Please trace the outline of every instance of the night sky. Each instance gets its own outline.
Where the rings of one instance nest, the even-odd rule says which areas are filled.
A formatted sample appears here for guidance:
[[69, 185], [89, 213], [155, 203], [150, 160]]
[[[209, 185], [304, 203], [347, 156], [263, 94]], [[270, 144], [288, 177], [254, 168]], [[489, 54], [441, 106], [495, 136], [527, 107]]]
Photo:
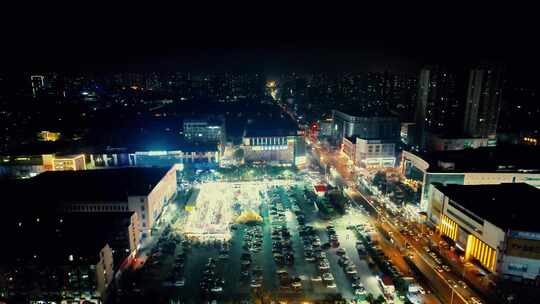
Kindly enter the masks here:
[[[82, 14], [64, 14], [25, 16], [2, 21], [2, 45], [0, 62], [4, 70], [206, 70], [215, 71], [228, 70], [278, 72], [291, 70], [302, 71], [349, 71], [380, 70], [417, 71], [420, 66], [427, 64], [442, 64], [458, 66], [481, 63], [498, 63], [526, 75], [534, 75], [539, 65], [535, 19], [528, 16], [526, 7], [514, 11], [506, 7], [494, 12], [489, 10], [471, 11], [470, 7], [460, 8], [438, 7], [431, 11], [419, 11], [415, 8], [403, 11], [398, 8], [352, 10], [344, 15], [337, 15], [332, 12], [312, 14], [308, 11], [290, 12], [282, 7], [263, 7], [262, 11], [248, 14], [238, 11], [232, 14], [215, 10], [192, 13], [186, 10], [174, 11], [178, 14], [145, 14], [114, 13], [103, 10]], [[347, 8], [342, 8], [339, 13], [347, 12]]]

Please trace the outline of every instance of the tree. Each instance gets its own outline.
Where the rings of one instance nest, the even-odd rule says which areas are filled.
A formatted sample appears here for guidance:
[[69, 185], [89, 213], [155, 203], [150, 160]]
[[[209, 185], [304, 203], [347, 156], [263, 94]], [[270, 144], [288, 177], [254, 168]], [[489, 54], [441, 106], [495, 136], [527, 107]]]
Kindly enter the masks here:
[[235, 149], [233, 156], [236, 161], [239, 161], [243, 160], [245, 153], [243, 149], [239, 148], [236, 151]]
[[378, 186], [380, 186], [386, 183], [386, 173], [382, 171], [380, 171], [376, 173], [373, 178], [373, 183]]

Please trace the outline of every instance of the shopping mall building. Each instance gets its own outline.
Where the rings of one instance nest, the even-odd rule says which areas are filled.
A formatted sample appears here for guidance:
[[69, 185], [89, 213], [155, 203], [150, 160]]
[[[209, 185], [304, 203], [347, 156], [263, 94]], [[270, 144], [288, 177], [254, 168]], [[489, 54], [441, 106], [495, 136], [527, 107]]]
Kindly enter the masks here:
[[424, 154], [416, 152], [403, 151], [400, 164], [400, 169], [407, 182], [421, 192], [419, 204], [422, 210], [427, 211], [429, 195], [433, 183], [468, 185], [476, 185], [510, 183], [526, 183], [540, 189], [540, 148], [532, 146], [499, 146], [497, 147], [487, 147], [457, 151], [441, 151]]
[[435, 226], [440, 233], [453, 241], [456, 247], [461, 250], [466, 260], [475, 260], [487, 270], [504, 278], [536, 280], [540, 277], [540, 223], [537, 216], [535, 206], [540, 200], [540, 190], [528, 184], [522, 183], [506, 183], [495, 185], [463, 185], [434, 183], [429, 197], [428, 220]]

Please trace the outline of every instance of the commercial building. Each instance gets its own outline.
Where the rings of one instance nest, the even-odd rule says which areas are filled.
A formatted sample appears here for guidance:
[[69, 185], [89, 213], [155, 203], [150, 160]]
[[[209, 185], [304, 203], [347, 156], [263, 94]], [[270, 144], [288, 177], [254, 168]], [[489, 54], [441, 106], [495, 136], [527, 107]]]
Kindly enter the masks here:
[[184, 136], [187, 141], [194, 142], [213, 142], [221, 144], [224, 144], [226, 140], [225, 121], [224, 117], [220, 116], [206, 116], [208, 117], [194, 118], [188, 118], [184, 119], [183, 124], [183, 130]]
[[540, 151], [540, 147], [534, 146], [499, 146], [497, 147], [483, 147], [476, 149], [469, 149], [457, 151], [441, 151], [426, 153], [415, 153], [403, 150], [400, 166], [402, 175], [421, 192], [420, 199], [421, 210], [427, 210], [429, 194], [433, 183], [469, 185], [475, 185], [509, 183], [525, 183], [540, 188]]
[[342, 150], [356, 166], [368, 167], [395, 166], [395, 144], [398, 143], [400, 136], [400, 126], [398, 118], [389, 116], [376, 116], [372, 117], [362, 114], [356, 114], [360, 116], [352, 116], [336, 110], [333, 110], [333, 128], [334, 136], [338, 137], [342, 144]]
[[356, 140], [355, 158], [355, 165], [368, 168], [383, 167], [394, 167], [396, 162], [395, 151], [395, 141], [391, 140], [367, 140], [358, 137]]
[[295, 161], [295, 150], [296, 136], [288, 135], [281, 136], [276, 134], [274, 135], [263, 136], [251, 135], [246, 135], [243, 139], [243, 143], [241, 147], [244, 151], [244, 160], [249, 163], [265, 163], [273, 165], [293, 165]]
[[[50, 209], [62, 212], [77, 213], [135, 212], [140, 223], [140, 230], [143, 237], [150, 235], [151, 228], [159, 220], [165, 206], [176, 194], [177, 187], [176, 166], [170, 167], [148, 168], [137, 167], [75, 171], [53, 171], [45, 172], [29, 179], [8, 181], [1, 185], [6, 196], [15, 199], [25, 207], [26, 203], [34, 209], [46, 211]], [[22, 192], [27, 195], [21, 197]]]
[[138, 166], [166, 166], [181, 165], [181, 167], [189, 166], [198, 169], [203, 169], [218, 168], [221, 154], [216, 143], [192, 143], [194, 144], [184, 145], [176, 149], [171, 147], [167, 150], [150, 150], [142, 149], [133, 153], [134, 157], [134, 163]]
[[497, 143], [496, 138], [468, 138], [460, 136], [448, 136], [432, 134], [428, 137], [428, 142], [427, 151], [450, 151], [468, 149], [474, 149], [482, 147], [487, 147], [496, 146]]
[[64, 155], [66, 156], [58, 155], [52, 155], [44, 156], [44, 164], [45, 170], [60, 171], [67, 171], [86, 170], [86, 162], [84, 154], [78, 154], [76, 155]]
[[418, 139], [417, 132], [417, 127], [416, 123], [406, 122], [402, 122], [401, 125], [400, 134], [401, 142], [407, 145], [411, 146], [415, 146], [417, 145], [416, 140]]
[[457, 247], [464, 252], [465, 259], [478, 261], [485, 269], [502, 277], [535, 280], [540, 279], [540, 227], [535, 210], [535, 204], [540, 201], [540, 189], [524, 183], [489, 185], [443, 185], [438, 183], [433, 186], [429, 202], [428, 219], [437, 226], [440, 233], [454, 241]]
[[400, 124], [397, 117], [387, 116], [373, 116], [373, 114], [362, 113], [358, 113], [350, 115], [337, 110], [333, 110], [332, 113], [333, 126], [332, 133], [335, 138], [341, 142], [343, 138], [355, 136], [368, 140], [390, 140], [397, 142], [400, 136]]
[[344, 137], [342, 143], [342, 152], [348, 157], [350, 161], [356, 164], [356, 139], [358, 139], [354, 136], [350, 137]]
[[301, 165], [305, 163], [305, 142], [297, 133], [296, 129], [292, 127], [267, 125], [261, 122], [248, 124], [245, 131], [240, 148], [244, 151], [244, 161], [248, 163], [292, 166], [293, 165]]
[[343, 138], [342, 151], [355, 166], [367, 168], [388, 167], [394, 167], [396, 162], [395, 151], [395, 142], [386, 140], [367, 140], [357, 137]]
[[3, 234], [4, 241], [11, 245], [0, 252], [0, 274], [7, 283], [8, 293], [28, 296], [27, 300], [37, 302], [46, 300], [59, 302], [62, 300], [95, 303], [103, 303], [107, 298], [109, 286], [113, 283], [115, 273], [130, 261], [137, 248], [132, 245], [137, 242], [137, 215], [133, 212], [90, 214], [69, 214], [52, 212], [42, 213], [35, 213], [36, 210], [31, 209], [24, 213], [11, 213], [7, 216], [3, 216], [0, 227], [9, 234]]
[[43, 172], [48, 171], [83, 170], [86, 170], [87, 166], [86, 160], [84, 154], [67, 155], [46, 153], [42, 154], [37, 153], [35, 154], [30, 153], [28, 154], [4, 155], [0, 157], [2, 161], [0, 164], [0, 176], [7, 178], [26, 178], [31, 177]]
[[333, 126], [332, 118], [328, 118], [319, 122], [318, 126], [318, 130], [317, 137], [320, 138], [328, 137], [332, 135], [332, 124]]
[[496, 138], [497, 127], [502, 97], [502, 90], [503, 82], [501, 69], [492, 67], [486, 68], [478, 68], [470, 70], [463, 130], [465, 134], [473, 137]]

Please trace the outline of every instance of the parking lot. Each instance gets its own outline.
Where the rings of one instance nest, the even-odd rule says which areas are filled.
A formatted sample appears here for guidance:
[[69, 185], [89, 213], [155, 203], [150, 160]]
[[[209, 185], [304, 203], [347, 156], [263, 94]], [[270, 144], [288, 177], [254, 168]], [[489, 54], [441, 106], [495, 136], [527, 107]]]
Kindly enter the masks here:
[[[158, 295], [165, 302], [177, 301], [191, 303], [201, 303], [201, 299], [222, 301], [231, 300], [252, 300], [256, 298], [266, 298], [274, 300], [292, 300], [307, 301], [329, 299], [359, 299], [371, 294], [376, 297], [382, 294], [379, 284], [365, 257], [360, 257], [357, 250], [358, 241], [348, 226], [368, 221], [360, 212], [351, 212], [333, 221], [320, 219], [315, 206], [304, 197], [304, 184], [292, 186], [277, 186], [261, 187], [259, 213], [262, 217], [262, 223], [230, 224], [230, 238], [197, 238], [184, 234], [180, 228], [172, 229], [158, 242], [141, 273], [138, 290], [145, 295]], [[185, 223], [190, 216], [179, 219], [177, 223]]]

